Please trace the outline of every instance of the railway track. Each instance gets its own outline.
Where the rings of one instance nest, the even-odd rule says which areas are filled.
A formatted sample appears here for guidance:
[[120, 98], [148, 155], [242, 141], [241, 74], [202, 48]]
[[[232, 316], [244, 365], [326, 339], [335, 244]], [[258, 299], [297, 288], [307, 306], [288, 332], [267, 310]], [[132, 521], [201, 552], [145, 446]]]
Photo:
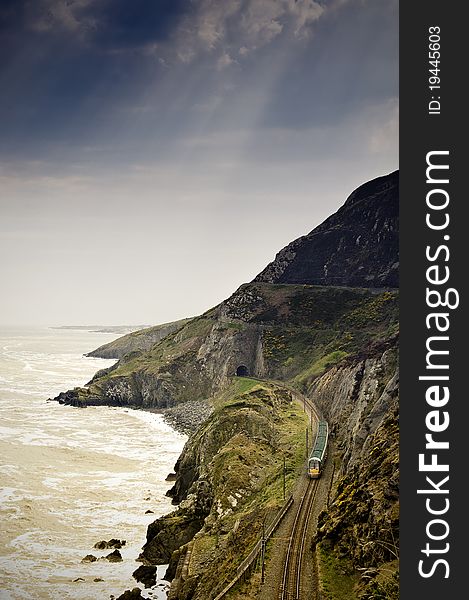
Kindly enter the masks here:
[[305, 552], [308, 527], [312, 508], [318, 487], [318, 480], [309, 480], [306, 490], [300, 501], [293, 525], [290, 539], [286, 554], [283, 573], [280, 596], [280, 600], [303, 600], [301, 585], [303, 572], [303, 561]]

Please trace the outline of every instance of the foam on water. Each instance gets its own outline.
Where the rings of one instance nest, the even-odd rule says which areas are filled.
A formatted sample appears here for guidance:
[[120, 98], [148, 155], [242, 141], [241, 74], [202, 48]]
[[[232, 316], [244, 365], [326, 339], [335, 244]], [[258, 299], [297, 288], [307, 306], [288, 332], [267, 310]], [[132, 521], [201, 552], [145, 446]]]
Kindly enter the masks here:
[[[145, 540], [146, 527], [155, 518], [171, 510], [170, 500], [164, 495], [169, 486], [164, 480], [182, 450], [185, 438], [166, 425], [160, 415], [123, 408], [91, 407], [84, 410], [45, 401], [64, 390], [87, 382], [97, 370], [111, 365], [113, 361], [84, 357], [83, 354], [112, 339], [113, 335], [70, 330], [0, 331], [0, 520], [0, 554], [1, 600], [36, 600], [48, 599], [91, 600], [110, 597], [137, 585], [131, 574], [139, 565], [135, 561]], [[80, 563], [83, 556], [91, 553], [100, 558], [110, 551], [97, 551], [93, 546], [97, 541], [114, 537], [128, 540], [122, 550], [123, 562]], [[159, 591], [145, 592], [147, 597], [165, 598], [160, 584]], [[163, 577], [164, 567], [158, 570]]]

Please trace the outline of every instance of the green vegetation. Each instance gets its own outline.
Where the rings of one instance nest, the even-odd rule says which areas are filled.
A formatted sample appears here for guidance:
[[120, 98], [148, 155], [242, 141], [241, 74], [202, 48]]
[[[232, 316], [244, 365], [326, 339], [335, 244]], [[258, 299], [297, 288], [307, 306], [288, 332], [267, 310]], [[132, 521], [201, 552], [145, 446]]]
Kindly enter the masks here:
[[266, 388], [260, 380], [246, 377], [237, 377], [233, 379], [233, 384], [234, 390], [231, 388], [234, 392], [233, 395], [237, 395], [242, 394], [251, 390], [257, 386], [261, 389]]
[[[214, 494], [209, 514], [205, 518], [205, 525], [192, 541], [192, 548], [189, 577], [198, 577], [196, 599], [210, 598], [216, 581], [220, 587], [235, 575], [237, 567], [260, 538], [264, 520], [267, 524], [273, 519], [284, 502], [283, 487], [283, 457], [286, 463], [286, 495], [291, 492], [305, 463], [305, 429], [308, 425], [308, 417], [297, 403], [292, 401], [290, 391], [281, 385], [242, 378], [233, 378], [230, 388], [231, 392], [218, 396], [216, 409], [209, 419], [193, 437], [181, 463], [181, 468], [196, 454], [199, 458], [198, 480], [209, 480]], [[183, 504], [180, 511], [191, 511]], [[201, 500], [192, 500], [201, 505]]]
[[216, 422], [217, 430], [226, 431], [233, 434], [213, 458], [212, 478], [218, 489], [226, 488], [228, 492], [237, 490], [243, 483], [249, 488], [248, 482], [254, 477], [258, 491], [250, 495], [246, 505], [248, 512], [261, 507], [276, 507], [283, 502], [283, 457], [286, 461], [286, 473], [287, 493], [296, 481], [299, 471], [303, 468], [305, 459], [305, 428], [308, 424], [308, 418], [296, 402], [292, 402], [290, 392], [284, 388], [273, 384], [245, 378], [236, 378], [233, 384], [234, 388], [238, 387], [237, 393], [225, 400], [219, 399], [217, 408], [207, 424], [207, 428], [213, 428]]
[[241, 331], [243, 329], [243, 325], [242, 323], [232, 322], [228, 322], [224, 321], [219, 325], [219, 329], [223, 330], [223, 329], [227, 330], [232, 329], [237, 331]]
[[[135, 339], [145, 337], [149, 334], [159, 331], [172, 325], [182, 327], [192, 319], [180, 319], [182, 320], [162, 324], [142, 329], [129, 333], [126, 337]], [[124, 338], [120, 338], [113, 343], [123, 339]]]
[[[189, 353], [192, 349], [197, 347], [199, 341], [209, 334], [214, 324], [212, 319], [198, 317], [191, 320], [181, 329], [167, 336], [147, 352], [138, 355], [134, 358], [119, 365], [118, 368], [111, 372], [107, 377], [114, 378], [131, 374], [141, 371], [145, 371], [151, 373], [156, 373], [165, 367], [169, 367], [173, 362]], [[188, 364], [193, 356], [190, 355], [186, 357]]]
[[385, 339], [397, 332], [398, 324], [398, 305], [396, 292], [380, 292], [343, 288], [322, 288], [315, 286], [290, 286], [289, 290], [275, 290], [265, 284], [256, 291], [265, 297], [267, 309], [253, 319], [258, 322], [266, 318], [268, 324], [263, 331], [263, 353], [273, 377], [285, 380], [292, 380], [300, 384], [310, 381], [347, 356], [355, 353], [371, 342]]
[[343, 317], [342, 321], [346, 327], [353, 327], [355, 328], [366, 327], [372, 324], [377, 325], [390, 320], [397, 320], [398, 316], [398, 308], [397, 293], [387, 291], [383, 293], [367, 299]]
[[322, 357], [307, 369], [298, 375], [295, 379], [296, 382], [303, 384], [308, 384], [315, 378], [323, 374], [328, 369], [349, 355], [349, 353], [340, 350], [336, 350]]
[[[105, 403], [159, 408], [193, 400], [211, 399], [231, 385], [229, 378], [236, 368], [235, 357], [247, 362], [261, 349], [262, 353], [263, 377], [275, 380], [290, 381], [303, 389], [314, 379], [348, 356], [352, 357], [373, 343], [386, 339], [397, 330], [397, 292], [361, 289], [294, 285], [283, 286], [257, 283], [244, 285], [228, 300], [199, 317], [191, 319], [156, 343], [148, 350], [131, 352], [122, 358], [119, 363], [98, 375], [76, 401], [81, 405]], [[245, 379], [234, 392], [249, 390], [253, 384]], [[140, 332], [135, 332], [129, 339], [137, 338]]]
[[101, 346], [88, 355], [92, 356], [106, 358], [116, 358], [120, 360], [132, 353], [139, 353], [150, 350], [152, 346], [159, 342], [168, 335], [180, 329], [190, 321], [190, 319], [183, 319], [181, 320], [162, 324], [155, 326], [142, 329], [129, 333]]
[[[286, 496], [291, 491], [304, 465], [306, 416], [293, 400], [289, 386], [273, 383], [280, 380], [304, 390], [335, 365], [342, 364], [344, 369], [367, 356], [375, 344], [379, 347], [397, 331], [397, 292], [362, 289], [288, 285], [250, 284], [240, 288], [230, 299], [199, 317], [190, 320], [146, 351], [130, 353], [115, 367], [94, 380], [90, 387], [76, 391], [79, 403], [86, 404], [87, 396], [109, 402], [161, 406], [199, 399], [210, 399], [215, 411], [191, 438], [179, 465], [177, 498], [183, 500], [176, 520], [167, 519], [167, 539], [192, 540], [192, 557], [186, 582], [195, 588], [194, 600], [209, 598], [215, 580], [221, 586], [232, 578], [238, 566], [260, 537], [263, 521], [270, 522], [284, 502], [283, 459], [286, 463]], [[397, 465], [397, 420], [395, 416], [383, 425], [381, 435], [370, 441], [366, 472], [342, 479], [335, 490], [335, 498], [319, 522], [320, 559], [324, 598], [335, 600], [356, 597], [357, 567], [372, 565], [375, 569], [393, 557], [386, 550], [394, 539], [398, 512], [392, 500], [395, 493]], [[360, 594], [370, 589], [376, 594], [392, 593], [395, 579], [382, 576], [360, 587]], [[383, 363], [373, 393], [381, 394], [396, 365], [392, 352]], [[232, 376], [239, 364], [246, 364], [250, 372], [261, 372], [263, 379]], [[373, 419], [371, 402], [361, 409], [360, 419]], [[374, 488], [367, 482], [378, 482]]]
[[360, 577], [351, 564], [346, 558], [337, 558], [331, 550], [329, 545], [325, 542], [316, 545], [316, 553], [319, 577], [321, 597], [325, 600], [353, 600], [357, 598], [357, 586]]
[[365, 589], [360, 595], [360, 600], [397, 600], [399, 597], [399, 568], [398, 561], [394, 561], [389, 563], [385, 563], [381, 565], [373, 579], [371, 579]]
[[233, 376], [229, 382], [231, 383], [212, 398], [212, 402], [215, 407], [221, 408], [229, 404], [236, 403], [241, 395], [254, 389], [255, 388], [260, 390], [265, 389], [269, 389], [269, 384], [261, 380], [245, 377], [239, 377]]

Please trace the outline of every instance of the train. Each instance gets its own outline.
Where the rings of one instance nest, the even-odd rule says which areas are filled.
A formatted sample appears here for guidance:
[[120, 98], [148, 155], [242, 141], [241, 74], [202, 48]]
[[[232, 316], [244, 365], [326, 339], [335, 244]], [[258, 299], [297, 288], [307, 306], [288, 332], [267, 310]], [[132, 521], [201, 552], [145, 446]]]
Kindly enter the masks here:
[[311, 479], [317, 479], [320, 477], [323, 470], [327, 454], [328, 432], [328, 425], [326, 421], [320, 420], [318, 425], [318, 429], [314, 445], [308, 460], [308, 474]]

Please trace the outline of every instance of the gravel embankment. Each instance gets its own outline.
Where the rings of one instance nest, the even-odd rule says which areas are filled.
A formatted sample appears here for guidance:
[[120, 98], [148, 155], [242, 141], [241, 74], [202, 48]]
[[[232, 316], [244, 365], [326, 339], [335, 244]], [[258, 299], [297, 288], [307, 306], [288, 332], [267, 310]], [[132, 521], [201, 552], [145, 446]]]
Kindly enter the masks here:
[[196, 400], [197, 401], [188, 401], [165, 410], [163, 414], [164, 420], [178, 431], [188, 435], [196, 431], [201, 424], [208, 419], [213, 410], [212, 406], [209, 402]]

